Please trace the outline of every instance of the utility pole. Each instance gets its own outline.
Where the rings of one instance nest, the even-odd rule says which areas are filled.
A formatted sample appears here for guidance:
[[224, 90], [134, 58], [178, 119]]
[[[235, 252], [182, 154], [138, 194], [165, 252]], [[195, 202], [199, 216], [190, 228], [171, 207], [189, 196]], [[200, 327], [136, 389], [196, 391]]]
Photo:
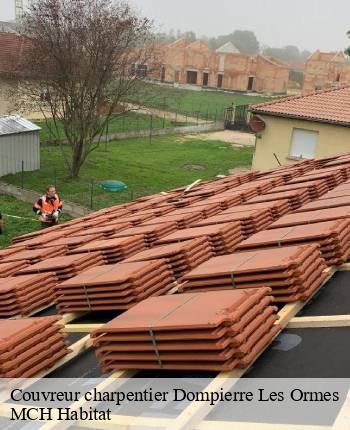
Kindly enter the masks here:
[[23, 0], [14, 0], [15, 2], [15, 17], [16, 23], [19, 23], [20, 21], [23, 16], [24, 9], [23, 4]]

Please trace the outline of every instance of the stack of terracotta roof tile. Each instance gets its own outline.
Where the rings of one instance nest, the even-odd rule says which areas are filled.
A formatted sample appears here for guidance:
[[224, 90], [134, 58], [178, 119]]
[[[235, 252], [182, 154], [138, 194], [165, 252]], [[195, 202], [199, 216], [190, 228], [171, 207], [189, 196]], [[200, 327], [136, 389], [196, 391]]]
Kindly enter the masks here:
[[265, 172], [260, 173], [257, 177], [264, 179], [268, 178], [269, 179], [275, 179], [283, 182], [279, 184], [282, 185], [286, 183], [296, 177], [301, 175], [301, 174], [298, 169], [294, 168], [286, 167], [283, 167]]
[[25, 250], [25, 247], [23, 246], [11, 246], [11, 247], [0, 249], [0, 262], [1, 262], [6, 258]]
[[348, 165], [350, 162], [350, 156], [348, 155], [346, 156], [340, 157], [327, 162], [322, 168], [326, 168], [330, 167]]
[[2, 278], [12, 276], [17, 273], [17, 271], [27, 266], [26, 262], [20, 261], [4, 263], [0, 261], [0, 278]]
[[349, 196], [350, 194], [350, 183], [347, 183], [350, 181], [348, 181], [343, 184], [336, 187], [322, 196], [320, 199], [326, 199], [338, 197]]
[[110, 221], [107, 225], [104, 225], [93, 228], [83, 229], [78, 232], [73, 233], [72, 236], [79, 236], [96, 234], [101, 235], [105, 238], [108, 238], [119, 232], [124, 230], [130, 227], [131, 223], [127, 222], [115, 224], [114, 223]]
[[320, 209], [320, 210], [300, 212], [296, 213], [288, 214], [280, 218], [280, 219], [269, 225], [268, 229], [280, 228], [298, 225], [308, 224], [320, 222], [330, 221], [338, 219], [344, 219], [350, 218], [350, 206], [343, 206], [336, 208]]
[[165, 195], [157, 194], [156, 195], [148, 196], [141, 198], [129, 203], [126, 207], [127, 207], [130, 212], [136, 212], [158, 207], [162, 205], [167, 202], [168, 202], [170, 192]]
[[177, 230], [177, 222], [165, 222], [167, 223], [162, 223], [158, 225], [148, 225], [133, 227], [126, 229], [121, 232], [114, 235], [113, 238], [125, 237], [129, 237], [139, 235], [143, 235], [144, 237], [145, 243], [147, 247], [151, 247], [161, 238], [168, 235], [170, 233]]
[[206, 203], [206, 200], [201, 203], [202, 204], [196, 203], [194, 205], [190, 205], [184, 208], [181, 208], [171, 211], [171, 215], [186, 214], [187, 214], [198, 211], [202, 213], [203, 217], [203, 218], [207, 218], [211, 216], [215, 215], [222, 211], [222, 208], [219, 202], [212, 202]]
[[300, 189], [305, 188], [308, 190], [311, 200], [314, 200], [328, 192], [329, 189], [326, 180], [322, 179], [313, 181], [294, 184], [285, 185], [277, 187], [267, 193], [276, 193]]
[[126, 262], [137, 261], [144, 261], [158, 259], [165, 259], [173, 271], [176, 279], [182, 278], [183, 274], [207, 260], [211, 258], [214, 254], [207, 237], [200, 237], [200, 238], [189, 240], [182, 242], [158, 246], [148, 250], [138, 253], [124, 261]]
[[288, 200], [274, 200], [272, 201], [259, 203], [249, 204], [234, 206], [225, 210], [221, 213], [237, 213], [252, 210], [263, 210], [268, 209], [270, 212], [273, 220], [277, 219], [287, 213], [291, 211], [291, 209]]
[[41, 247], [44, 245], [46, 245], [52, 241], [57, 239], [62, 238], [63, 234], [61, 232], [57, 231], [52, 232], [48, 231], [47, 230], [47, 235], [41, 235], [28, 239], [22, 241], [18, 243], [13, 244], [12, 247], [23, 247], [26, 249], [36, 249]]
[[[92, 229], [101, 226], [105, 221], [106, 223], [106, 218], [104, 217], [103, 218], [97, 217], [95, 218], [91, 218], [87, 220], [83, 219], [78, 219], [75, 221], [79, 221], [70, 226], [67, 230], [71, 233], [78, 232], [78, 231]], [[66, 229], [61, 229], [60, 232], [61, 233], [65, 235], [66, 231]]]
[[346, 163], [344, 163], [338, 166], [324, 166], [322, 169], [318, 170], [321, 173], [336, 173], [340, 172], [343, 178], [343, 181], [345, 181], [349, 179], [350, 175], [350, 164]]
[[311, 200], [308, 191], [306, 187], [301, 189], [293, 190], [281, 192], [277, 192], [272, 194], [267, 194], [258, 196], [251, 199], [247, 202], [247, 204], [264, 202], [276, 200], [288, 200], [290, 206], [292, 210], [294, 210], [307, 203]]
[[83, 223], [81, 219], [76, 219], [74, 224], [70, 221], [66, 223], [47, 228], [44, 230], [40, 230], [30, 233], [16, 237], [12, 239], [12, 243], [16, 245], [20, 245], [30, 240], [37, 238], [39, 243], [44, 243], [46, 237], [54, 238], [56, 233], [60, 235], [57, 237], [65, 237], [76, 231], [79, 231], [82, 227], [79, 225]]
[[187, 192], [185, 192], [184, 196], [191, 196], [189, 197], [199, 196], [202, 198], [206, 198], [222, 192], [226, 191], [228, 187], [224, 184], [218, 184], [210, 182], [211, 183], [206, 184], [195, 187]]
[[34, 265], [28, 266], [17, 273], [19, 275], [39, 273], [54, 272], [59, 280], [70, 279], [88, 268], [104, 264], [105, 262], [100, 252], [96, 251], [96, 252], [72, 255], [61, 256], [57, 257], [49, 258]]
[[42, 371], [51, 367], [62, 358], [69, 353], [65, 339], [66, 335], [62, 332], [63, 324], [60, 323], [60, 317], [43, 317], [14, 320], [0, 320], [0, 378], [25, 378], [34, 377]]
[[11, 262], [20, 261], [25, 262], [29, 264], [35, 264], [39, 262], [55, 256], [65, 255], [67, 251], [67, 247], [61, 245], [47, 248], [36, 249], [30, 250], [24, 250], [14, 254], [12, 254], [1, 260], [1, 262]]
[[107, 264], [114, 264], [119, 262], [145, 249], [145, 241], [143, 235], [135, 235], [137, 236], [124, 237], [101, 240], [90, 242], [75, 249], [70, 252], [70, 254], [90, 253], [95, 251], [99, 251], [103, 256]]
[[245, 202], [254, 197], [259, 195], [258, 187], [255, 185], [250, 184], [252, 183], [246, 183], [248, 184], [244, 184], [237, 187], [232, 191], [230, 190], [222, 194], [238, 194], [240, 197], [242, 202]]
[[[44, 234], [42, 230], [38, 230], [40, 231], [36, 231], [22, 235], [18, 236], [13, 238], [12, 241], [13, 244], [17, 244], [23, 241], [34, 238], [35, 237], [41, 236]], [[49, 230], [45, 233], [50, 232], [55, 230], [57, 226], [56, 227], [52, 227], [48, 229]]]
[[[153, 218], [155, 217], [164, 215], [172, 211], [173, 210], [171, 206], [162, 206], [160, 207], [154, 207], [147, 209], [142, 210], [142, 215], [145, 216], [150, 216]], [[134, 220], [130, 222], [135, 222], [135, 220]], [[136, 225], [138, 224], [134, 224], [132, 225]], [[138, 213], [137, 211], [136, 214]]]
[[304, 225], [300, 225], [289, 227], [267, 230], [257, 233], [238, 245], [237, 249], [244, 250], [256, 249], [310, 243], [319, 243], [322, 255], [328, 265], [341, 264], [347, 261], [350, 256], [350, 219], [343, 219]]
[[[105, 219], [106, 216], [112, 216], [110, 215], [119, 216], [123, 216], [128, 214], [131, 212], [127, 209], [126, 205], [118, 205], [116, 206], [102, 209], [94, 212], [81, 218], [81, 219], [85, 220], [94, 219], [101, 217], [101, 219]], [[135, 202], [130, 202], [135, 204], [137, 203]], [[75, 221], [74, 219], [73, 222]]]
[[141, 224], [148, 220], [155, 218], [155, 214], [148, 211], [144, 214], [141, 210], [140, 212], [134, 213], [130, 215], [112, 220], [106, 221], [106, 225], [112, 225], [123, 224], [127, 223], [131, 226], [136, 226]]
[[[219, 203], [221, 208], [223, 209], [227, 209], [233, 206], [234, 206], [238, 205], [242, 203], [242, 199], [239, 193], [236, 193], [232, 191], [230, 194], [224, 193], [218, 194], [205, 200], [205, 203]], [[203, 205], [203, 202], [199, 203]], [[191, 205], [192, 208], [195, 205]]]
[[318, 245], [313, 244], [298, 246], [293, 246], [260, 250], [256, 250], [249, 252], [242, 252], [213, 258], [194, 269], [190, 272], [186, 273], [179, 288], [179, 292], [197, 292], [249, 288], [268, 287], [272, 289], [272, 294], [277, 302], [289, 302], [308, 299], [316, 291], [320, 288], [327, 275], [324, 271], [326, 266]]
[[225, 223], [234, 222], [240, 222], [241, 226], [242, 234], [245, 238], [256, 232], [260, 231], [264, 229], [273, 222], [273, 218], [269, 209], [255, 209], [255, 210], [240, 212], [233, 213], [228, 211], [203, 220], [197, 222], [195, 226], [205, 226]]
[[337, 156], [333, 156], [324, 158], [318, 159], [314, 159], [315, 169], [319, 169], [323, 167], [329, 163], [330, 162], [337, 160], [338, 157]]
[[279, 175], [273, 176], [273, 175], [271, 176], [258, 178], [254, 180], [254, 183], [258, 184], [260, 182], [268, 181], [271, 183], [272, 187], [275, 187], [280, 186], [285, 184], [285, 180], [280, 176]]
[[199, 227], [194, 227], [177, 231], [161, 239], [157, 243], [157, 245], [175, 243], [204, 236], [207, 237], [213, 250], [216, 255], [220, 255], [232, 252], [235, 248], [243, 239], [240, 222], [231, 222], [229, 223]]
[[225, 177], [217, 180], [223, 183], [229, 188], [233, 188], [241, 184], [241, 183], [238, 176], [236, 175], [230, 175]]
[[249, 182], [255, 179], [255, 172], [249, 172], [245, 173], [242, 173], [236, 176], [241, 184], [248, 182]]
[[319, 198], [319, 199], [306, 204], [301, 207], [294, 212], [300, 212], [318, 210], [322, 209], [339, 207], [344, 206], [349, 206], [350, 204], [350, 196], [336, 197], [330, 198], [326, 198], [323, 196], [324, 198]]
[[181, 196], [177, 196], [170, 199], [169, 198], [169, 203], [173, 204], [175, 208], [179, 208], [184, 207], [199, 201], [203, 200], [202, 197], [203, 196], [192, 196], [185, 197]]
[[41, 245], [43, 247], [51, 247], [58, 246], [62, 245], [67, 247], [68, 250], [71, 250], [81, 246], [84, 244], [94, 241], [95, 241], [104, 237], [102, 233], [97, 234], [97, 233], [93, 234], [90, 234], [78, 236], [66, 237], [54, 240], [45, 244]]
[[57, 279], [54, 273], [47, 273], [43, 274], [39, 274], [2, 278], [0, 278], [0, 318], [6, 318], [23, 315], [27, 315], [33, 311], [38, 309], [45, 305], [52, 303], [54, 298], [53, 293], [53, 288], [57, 283]]
[[69, 280], [59, 284], [55, 287], [56, 306], [60, 313], [75, 311], [123, 310], [131, 307], [140, 301], [148, 297], [161, 295], [167, 293], [174, 285], [174, 274], [165, 260], [160, 259], [137, 262], [122, 263], [111, 265], [94, 267]]
[[344, 182], [344, 178], [340, 170], [333, 172], [324, 172], [320, 171], [312, 171], [302, 176], [295, 178], [288, 182], [288, 184], [292, 184], [304, 182], [309, 182], [307, 181], [314, 180], [325, 179], [330, 190], [331, 189], [332, 189], [338, 185], [339, 185]]
[[270, 288], [261, 288], [253, 290], [220, 291], [198, 294], [172, 295], [148, 299], [111, 321], [91, 334], [98, 358], [104, 374], [116, 369], [155, 369], [227, 371], [239, 367], [248, 367], [272, 341], [281, 330], [277, 323], [276, 307], [271, 306]]
[[181, 229], [188, 228], [192, 226], [204, 218], [203, 214], [200, 210], [196, 210], [192, 209], [192, 211], [188, 213], [182, 214], [175, 214], [171, 213], [146, 221], [142, 224], [143, 226], [150, 225], [156, 225], [164, 223], [175, 222], [177, 227], [177, 229]]
[[239, 187], [242, 189], [250, 187], [255, 187], [259, 195], [260, 194], [264, 194], [266, 193], [273, 188], [279, 185], [283, 185], [284, 183], [283, 179], [277, 178], [260, 178], [260, 179], [250, 182]]

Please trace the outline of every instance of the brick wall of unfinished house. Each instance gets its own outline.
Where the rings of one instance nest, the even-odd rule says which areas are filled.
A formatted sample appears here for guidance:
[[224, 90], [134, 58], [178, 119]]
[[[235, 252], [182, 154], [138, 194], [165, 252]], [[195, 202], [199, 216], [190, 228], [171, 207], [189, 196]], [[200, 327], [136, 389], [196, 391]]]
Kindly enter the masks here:
[[203, 85], [203, 77], [204, 73], [208, 73], [208, 87], [216, 87], [216, 79], [218, 64], [218, 59], [217, 55], [208, 49], [202, 49], [198, 50], [189, 48], [185, 50], [184, 61], [184, 67], [185, 71], [184, 82], [187, 83], [187, 71], [192, 70], [197, 72], [197, 85]]
[[289, 67], [281, 65], [272, 63], [263, 57], [258, 56], [256, 62], [256, 77], [254, 89], [255, 91], [260, 92], [276, 94], [286, 94], [287, 88], [289, 77]]
[[348, 63], [317, 60], [310, 59], [306, 64], [303, 91], [305, 93], [312, 92], [318, 89], [325, 88], [336, 85], [346, 85], [350, 84], [350, 66]]
[[249, 78], [253, 78], [253, 84], [251, 90], [259, 92], [280, 93], [285, 93], [287, 87], [289, 72], [288, 67], [282, 67], [272, 62], [262, 61], [260, 56], [253, 56], [241, 53], [223, 54], [217, 53], [209, 49], [207, 45], [199, 41], [190, 44], [183, 41], [179, 41], [169, 45], [164, 51], [163, 68], [163, 77], [165, 82], [177, 82], [183, 84], [187, 84], [187, 72], [192, 71], [197, 73], [197, 85], [203, 86], [204, 74], [208, 74], [208, 81], [207, 86], [214, 88], [218, 87], [218, 75], [223, 74], [222, 88], [225, 89], [244, 92], [248, 90]]
[[224, 88], [239, 91], [247, 91], [248, 87], [248, 81], [250, 75], [255, 73], [254, 66], [254, 60], [251, 56], [243, 54], [225, 54], [224, 57]]

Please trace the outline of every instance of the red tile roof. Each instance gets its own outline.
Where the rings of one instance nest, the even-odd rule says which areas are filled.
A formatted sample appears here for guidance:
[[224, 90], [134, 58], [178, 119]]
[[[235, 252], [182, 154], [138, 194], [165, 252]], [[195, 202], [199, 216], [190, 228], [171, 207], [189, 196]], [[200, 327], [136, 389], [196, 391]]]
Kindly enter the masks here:
[[257, 113], [283, 117], [300, 119], [319, 122], [332, 123], [349, 126], [350, 124], [350, 86], [340, 88], [323, 90], [306, 95], [286, 98], [281, 99], [267, 103], [255, 105], [250, 108], [252, 112]]

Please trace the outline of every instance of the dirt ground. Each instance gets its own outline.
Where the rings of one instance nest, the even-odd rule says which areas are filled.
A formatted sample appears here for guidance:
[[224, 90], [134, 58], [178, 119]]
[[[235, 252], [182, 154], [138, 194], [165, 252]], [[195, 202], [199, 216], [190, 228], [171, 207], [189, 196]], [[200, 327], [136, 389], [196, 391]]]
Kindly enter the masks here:
[[233, 144], [233, 145], [238, 147], [243, 146], [249, 146], [254, 147], [255, 143], [255, 135], [248, 133], [243, 133], [238, 131], [226, 130], [221, 131], [217, 131], [213, 132], [196, 134], [186, 135], [185, 137], [194, 139], [207, 140], [219, 140], [224, 142]]

